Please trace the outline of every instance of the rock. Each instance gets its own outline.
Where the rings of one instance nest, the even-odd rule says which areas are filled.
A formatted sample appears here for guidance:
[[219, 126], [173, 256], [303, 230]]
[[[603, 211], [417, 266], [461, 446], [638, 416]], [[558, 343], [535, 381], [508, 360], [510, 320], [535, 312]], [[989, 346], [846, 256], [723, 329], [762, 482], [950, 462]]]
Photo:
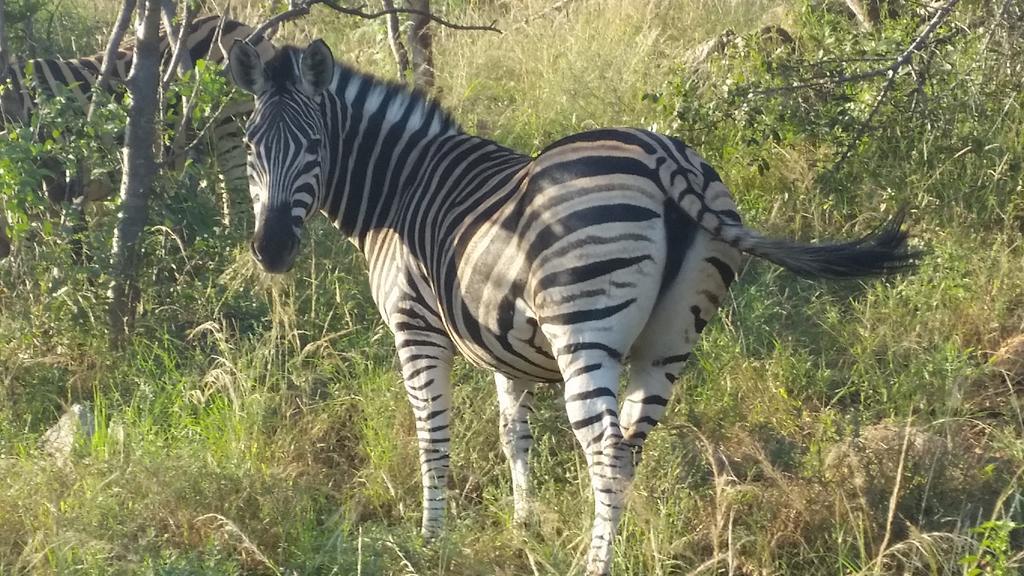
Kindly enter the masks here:
[[727, 46], [736, 40], [737, 36], [732, 29], [727, 29], [716, 37], [708, 40], [690, 50], [685, 54], [684, 59], [688, 67], [696, 69], [703, 68], [711, 57], [724, 53]]
[[755, 46], [763, 50], [772, 51], [793, 46], [795, 41], [792, 35], [784, 28], [774, 24], [762, 26], [756, 33], [749, 36], [740, 36], [731, 29], [727, 29], [717, 36], [706, 41], [687, 51], [683, 59], [690, 71], [700, 71], [706, 68], [712, 58], [722, 55], [732, 45], [743, 47], [749, 39]]
[[1018, 392], [1024, 391], [1024, 333], [1008, 339], [991, 358], [989, 362], [993, 369]]
[[69, 459], [77, 438], [82, 437], [86, 440], [91, 439], [95, 429], [95, 422], [93, 412], [87, 407], [77, 403], [70, 406], [67, 410], [53, 426], [44, 433], [41, 440], [43, 450], [54, 458], [58, 465], [65, 466], [69, 463]]
[[961, 401], [967, 412], [974, 416], [984, 415], [995, 417], [1009, 416], [1016, 417], [1021, 402], [1024, 402], [1024, 334], [1019, 334], [1008, 339], [990, 356], [985, 371], [976, 377], [967, 380], [960, 391]]

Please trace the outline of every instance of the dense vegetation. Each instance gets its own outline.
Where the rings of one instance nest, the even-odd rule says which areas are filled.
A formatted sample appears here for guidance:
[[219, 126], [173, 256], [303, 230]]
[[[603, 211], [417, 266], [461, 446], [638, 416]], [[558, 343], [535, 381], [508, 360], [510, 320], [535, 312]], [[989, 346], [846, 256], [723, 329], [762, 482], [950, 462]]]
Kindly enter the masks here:
[[[710, 159], [733, 190], [748, 224], [775, 234], [804, 238], [847, 237], [869, 230], [903, 204], [926, 258], [914, 276], [862, 283], [814, 284], [751, 260], [681, 379], [664, 423], [650, 438], [617, 546], [616, 574], [1017, 574], [1024, 545], [1024, 376], [1000, 349], [1024, 331], [1024, 10], [1018, 2], [964, 1], [886, 88], [886, 75], [846, 83], [841, 79], [886, 66], [913, 41], [930, 14], [913, 3], [895, 5], [880, 27], [866, 33], [833, 4], [784, 0], [619, 0], [455, 0], [434, 6], [459, 21], [497, 21], [504, 35], [435, 30], [440, 98], [467, 129], [531, 153], [563, 134], [605, 125], [645, 125], [681, 137]], [[284, 279], [270, 279], [254, 268], [244, 247], [244, 226], [221, 227], [215, 198], [173, 173], [163, 180], [146, 242], [143, 296], [134, 339], [125, 351], [109, 350], [104, 305], [113, 203], [91, 206], [87, 265], [73, 259], [67, 234], [34, 196], [40, 173], [32, 160], [42, 149], [71, 157], [106, 153], [59, 135], [33, 142], [28, 129], [0, 141], [0, 192], [17, 236], [16, 253], [0, 265], [0, 573], [135, 574], [571, 574], [581, 570], [591, 519], [585, 462], [568, 427], [557, 387], [540, 389], [532, 460], [540, 519], [525, 534], [512, 530], [510, 482], [497, 437], [497, 409], [489, 376], [463, 362], [457, 365], [449, 535], [423, 547], [417, 535], [420, 493], [413, 420], [393, 364], [393, 347], [368, 294], [361, 257], [326, 224], [313, 225], [301, 263]], [[283, 32], [297, 43], [323, 36], [348, 62], [383, 75], [394, 74], [381, 23], [318, 13]], [[46, 49], [69, 55], [88, 37], [102, 39], [116, 6], [81, 2], [65, 2], [68, 25], [49, 29]], [[40, 440], [72, 402], [91, 407], [94, 432], [61, 461]], [[45, 109], [70, 134], [114, 129], [120, 117], [114, 105], [90, 125], [56, 102]], [[737, 35], [697, 63], [693, 49], [728, 28]], [[196, 162], [187, 181], [210, 181], [209, 169]], [[257, 23], [271, 13], [251, 4], [242, 18]], [[786, 89], [809, 78], [826, 79], [812, 88]]]

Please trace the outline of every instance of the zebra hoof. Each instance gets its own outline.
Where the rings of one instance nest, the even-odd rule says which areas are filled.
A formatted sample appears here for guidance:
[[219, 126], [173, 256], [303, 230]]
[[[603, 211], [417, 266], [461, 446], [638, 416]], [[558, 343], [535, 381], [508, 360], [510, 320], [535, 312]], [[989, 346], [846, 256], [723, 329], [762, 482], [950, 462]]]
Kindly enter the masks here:
[[421, 538], [424, 544], [428, 545], [433, 543], [440, 539], [441, 533], [441, 529], [434, 527], [421, 527]]

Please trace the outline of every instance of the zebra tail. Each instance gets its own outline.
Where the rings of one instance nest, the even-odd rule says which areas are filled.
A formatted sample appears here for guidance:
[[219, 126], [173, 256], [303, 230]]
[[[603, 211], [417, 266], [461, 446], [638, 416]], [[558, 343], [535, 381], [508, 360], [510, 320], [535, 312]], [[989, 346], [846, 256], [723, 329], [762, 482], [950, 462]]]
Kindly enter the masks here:
[[765, 259], [804, 277], [841, 279], [891, 275], [913, 270], [922, 254], [920, 250], [910, 249], [907, 244], [909, 233], [903, 226], [906, 210], [902, 207], [893, 217], [870, 233], [858, 239], [849, 242], [811, 244], [781, 239], [768, 238], [739, 224], [722, 226], [719, 230], [719, 237], [741, 251]]

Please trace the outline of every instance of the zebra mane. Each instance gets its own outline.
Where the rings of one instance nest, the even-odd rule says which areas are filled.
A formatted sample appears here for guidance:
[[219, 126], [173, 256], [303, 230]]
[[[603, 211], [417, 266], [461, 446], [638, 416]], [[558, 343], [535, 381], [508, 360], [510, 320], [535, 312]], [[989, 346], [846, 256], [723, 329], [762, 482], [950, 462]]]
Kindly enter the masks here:
[[[394, 81], [382, 79], [368, 73], [361, 72], [343, 62], [335, 60], [334, 91], [342, 96], [352, 83], [365, 84], [380, 91], [379, 100], [381, 106], [391, 105], [403, 108], [416, 107], [426, 116], [432, 116], [440, 120], [445, 127], [462, 133], [461, 127], [455, 118], [439, 103], [418, 89], [409, 87]], [[279, 48], [275, 55], [265, 63], [266, 78], [269, 82], [272, 89], [286, 90], [297, 86], [300, 81], [299, 63], [304, 49], [293, 45], [286, 45]]]

